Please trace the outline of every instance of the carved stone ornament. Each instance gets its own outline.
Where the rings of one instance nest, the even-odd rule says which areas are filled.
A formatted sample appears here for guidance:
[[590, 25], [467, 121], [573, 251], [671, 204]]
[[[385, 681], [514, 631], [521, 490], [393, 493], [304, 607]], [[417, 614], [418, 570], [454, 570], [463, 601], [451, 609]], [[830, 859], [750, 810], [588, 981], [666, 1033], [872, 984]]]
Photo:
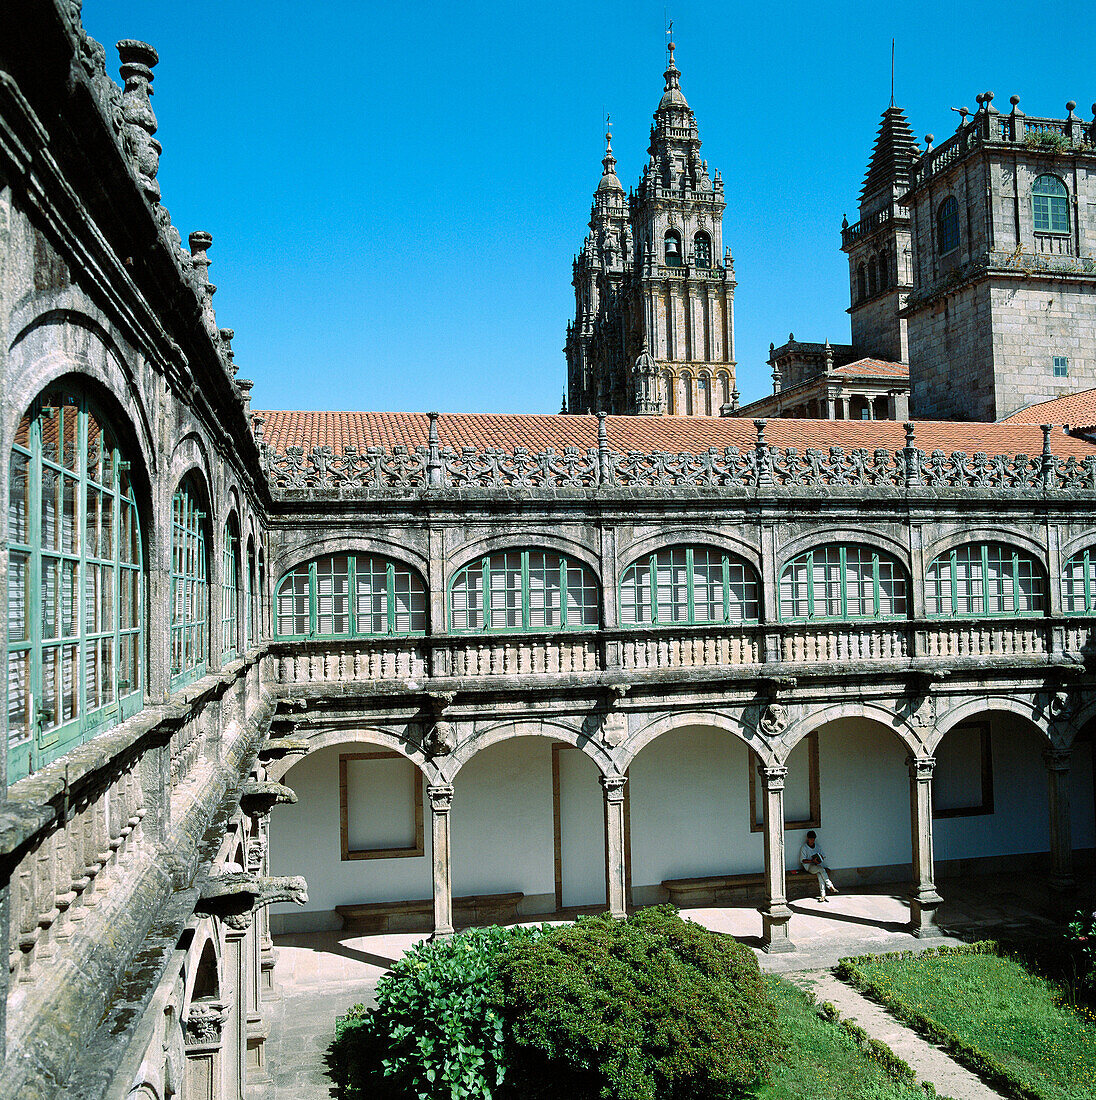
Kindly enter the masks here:
[[1075, 695], [1063, 689], [1059, 689], [1051, 694], [1047, 706], [1047, 714], [1052, 720], [1061, 722], [1069, 720], [1076, 708], [1077, 704]]
[[288, 901], [303, 906], [308, 900], [306, 880], [300, 876], [262, 876], [247, 872], [235, 871], [209, 877], [202, 883], [199, 900], [195, 908], [197, 915], [217, 917], [234, 930], [245, 931], [250, 925], [256, 909], [275, 903]]
[[620, 775], [601, 775], [600, 780], [607, 800], [611, 802], [618, 802], [623, 800], [624, 794], [624, 789], [627, 782], [627, 777]]
[[188, 1046], [215, 1046], [221, 1043], [223, 1025], [226, 1015], [226, 1006], [213, 1002], [193, 1002], [190, 1007], [189, 1013], [184, 1022], [185, 1041]]
[[911, 778], [922, 783], [931, 781], [935, 764], [935, 757], [911, 757], [906, 761]]
[[451, 785], [432, 785], [427, 788], [431, 804], [431, 808], [434, 813], [448, 813], [451, 808], [454, 790]]
[[936, 701], [932, 695], [926, 694], [914, 700], [910, 716], [912, 723], [922, 729], [934, 726], [937, 716]]
[[758, 726], [761, 733], [768, 738], [773, 738], [782, 734], [789, 724], [789, 715], [787, 709], [782, 703], [773, 702], [768, 704], [762, 712]]
[[628, 722], [626, 713], [618, 711], [610, 711], [603, 716], [601, 723], [601, 738], [605, 745], [614, 749], [626, 739], [628, 732]]
[[784, 789], [788, 768], [783, 765], [770, 765], [760, 764], [757, 769], [759, 777], [763, 780], [764, 788], [768, 791], [779, 791]]
[[246, 856], [247, 870], [253, 874], [257, 874], [262, 868], [267, 849], [268, 841], [266, 834], [261, 829], [249, 839]]
[[269, 814], [274, 805], [294, 804], [298, 801], [296, 793], [289, 787], [273, 781], [250, 781], [244, 784], [240, 800], [241, 808], [249, 815], [263, 817]]
[[456, 747], [456, 734], [453, 722], [445, 718], [445, 712], [455, 699], [455, 692], [429, 692], [428, 697], [428, 704], [433, 716], [432, 724], [428, 725], [424, 738], [424, 748], [429, 756], [444, 756], [450, 754]]

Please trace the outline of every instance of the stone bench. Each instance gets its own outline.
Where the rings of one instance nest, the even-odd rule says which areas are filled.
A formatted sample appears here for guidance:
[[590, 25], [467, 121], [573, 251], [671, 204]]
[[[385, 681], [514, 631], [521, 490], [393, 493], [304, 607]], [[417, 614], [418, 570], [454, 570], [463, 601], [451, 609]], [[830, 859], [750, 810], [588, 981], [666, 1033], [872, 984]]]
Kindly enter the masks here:
[[[765, 882], [764, 872], [665, 880], [661, 884], [669, 895], [669, 901], [680, 909], [725, 904], [755, 899], [764, 893]], [[816, 889], [813, 877], [800, 869], [786, 871], [786, 890], [789, 898], [793, 897], [793, 889], [796, 896], [813, 893]]]
[[[335, 906], [335, 911], [342, 918], [344, 930], [367, 934], [378, 934], [392, 932], [432, 930], [433, 924], [433, 899], [417, 899], [412, 900], [341, 905]], [[459, 928], [477, 925], [500, 924], [516, 921], [518, 905], [524, 896], [522, 892], [466, 896], [452, 899], [454, 926]]]

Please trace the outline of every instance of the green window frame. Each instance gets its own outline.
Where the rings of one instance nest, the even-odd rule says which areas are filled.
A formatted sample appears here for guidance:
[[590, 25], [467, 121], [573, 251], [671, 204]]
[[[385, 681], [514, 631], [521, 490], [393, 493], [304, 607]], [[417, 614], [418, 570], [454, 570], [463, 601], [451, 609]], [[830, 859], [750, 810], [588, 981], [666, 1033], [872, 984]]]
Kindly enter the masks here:
[[958, 202], [953, 195], [949, 195], [942, 201], [937, 211], [937, 246], [940, 255], [944, 255], [958, 248], [960, 241], [959, 210]]
[[238, 654], [239, 580], [239, 539], [232, 517], [226, 523], [223, 534], [222, 561], [222, 662], [234, 659]]
[[403, 636], [423, 635], [426, 630], [426, 586], [421, 576], [409, 566], [380, 555], [351, 553], [329, 555], [300, 564], [283, 576], [276, 587], [274, 597], [276, 638], [285, 639]]
[[760, 614], [760, 588], [754, 568], [746, 561], [717, 547], [682, 545], [662, 548], [631, 563], [622, 574], [619, 589], [621, 623], [626, 626], [643, 625], [701, 625], [758, 622]]
[[29, 775], [102, 730], [135, 713], [142, 707], [144, 604], [143, 551], [138, 511], [128, 463], [106, 418], [81, 394], [49, 389], [34, 402], [21, 419], [9, 460], [8, 549], [8, 778], [10, 783]]
[[1035, 232], [1062, 235], [1067, 235], [1070, 231], [1070, 219], [1068, 190], [1064, 182], [1057, 176], [1050, 174], [1042, 174], [1033, 183], [1031, 196], [1034, 228]]
[[1063, 612], [1068, 615], [1087, 615], [1096, 614], [1096, 549], [1086, 549], [1070, 557], [1063, 565], [1061, 581]]
[[253, 541], [249, 538], [247, 548], [245, 585], [244, 589], [245, 611], [243, 623], [244, 633], [244, 646], [245, 650], [255, 643], [258, 637], [256, 629], [255, 615], [257, 602], [255, 592], [256, 562]]
[[930, 564], [925, 576], [926, 614], [930, 617], [1015, 616], [1038, 616], [1043, 614], [1046, 602], [1044, 573], [1035, 559], [1014, 547], [1003, 543], [984, 542], [964, 544], [942, 554]]
[[536, 632], [596, 629], [600, 623], [599, 587], [593, 572], [586, 566], [551, 550], [522, 549], [494, 553], [467, 565], [456, 573], [449, 587], [449, 626], [453, 633]]
[[208, 550], [205, 536], [207, 513], [199, 506], [203, 498], [196, 476], [187, 475], [173, 496], [172, 528], [171, 687], [172, 691], [204, 675], [208, 666], [209, 593], [208, 588]]
[[892, 620], [907, 618], [908, 613], [908, 584], [905, 571], [898, 559], [870, 545], [851, 543], [819, 546], [800, 554], [785, 565], [779, 578], [780, 619], [785, 622]]

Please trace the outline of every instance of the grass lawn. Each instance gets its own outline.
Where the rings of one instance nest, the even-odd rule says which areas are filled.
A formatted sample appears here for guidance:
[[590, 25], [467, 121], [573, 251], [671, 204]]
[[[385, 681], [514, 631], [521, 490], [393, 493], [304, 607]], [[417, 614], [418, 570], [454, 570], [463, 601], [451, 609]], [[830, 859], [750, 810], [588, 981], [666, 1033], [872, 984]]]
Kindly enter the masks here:
[[929, 957], [861, 959], [855, 963], [862, 973], [878, 984], [881, 996], [921, 1015], [996, 1061], [1009, 1077], [1051, 1100], [1090, 1100], [1096, 1096], [1096, 1019], [1059, 1003], [1053, 986], [1028, 972], [1015, 960], [990, 954], [961, 954]]
[[774, 1070], [772, 1083], [756, 1091], [757, 1100], [924, 1100], [924, 1091], [897, 1082], [876, 1062], [860, 1051], [855, 1042], [840, 1026], [822, 1019], [802, 991], [782, 979], [771, 977], [767, 980], [778, 1007], [787, 1042], [785, 1061]]

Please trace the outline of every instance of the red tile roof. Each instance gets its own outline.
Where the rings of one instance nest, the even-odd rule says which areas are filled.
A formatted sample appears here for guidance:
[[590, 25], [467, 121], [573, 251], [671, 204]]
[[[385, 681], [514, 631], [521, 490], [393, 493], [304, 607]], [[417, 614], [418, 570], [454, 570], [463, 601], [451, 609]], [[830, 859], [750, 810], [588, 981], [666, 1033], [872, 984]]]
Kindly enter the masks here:
[[1034, 404], [1004, 419], [1003, 423], [1020, 423], [1031, 424], [1054, 423], [1068, 424], [1072, 428], [1087, 428], [1096, 425], [1096, 388]]
[[[339, 455], [347, 445], [359, 448], [403, 444], [411, 449], [428, 441], [428, 415], [417, 413], [277, 411], [255, 412], [265, 418], [263, 439], [275, 452], [284, 453], [287, 447], [329, 447]], [[534, 453], [549, 447], [561, 452], [567, 446], [583, 449], [597, 446], [597, 417], [554, 414], [441, 414], [438, 424], [440, 444], [458, 450], [464, 446], [510, 450], [521, 446]], [[742, 418], [655, 416], [611, 416], [606, 419], [609, 448], [622, 453], [630, 450], [699, 453], [714, 447], [747, 449], [755, 445], [756, 433], [752, 421]], [[766, 440], [774, 447], [865, 449], [899, 450], [906, 444], [903, 423], [892, 421], [839, 421], [780, 418], [767, 421]], [[975, 423], [926, 421], [915, 423], [915, 445], [925, 451], [1036, 455], [1042, 451], [1042, 433], [1038, 426], [1020, 423]], [[1067, 435], [1058, 427], [1051, 435], [1053, 453], [1064, 457], [1096, 454], [1096, 444]]]
[[836, 367], [834, 373], [842, 375], [865, 377], [883, 377], [899, 379], [908, 381], [909, 375], [909, 369], [907, 365], [899, 362], [886, 361], [868, 357]]

